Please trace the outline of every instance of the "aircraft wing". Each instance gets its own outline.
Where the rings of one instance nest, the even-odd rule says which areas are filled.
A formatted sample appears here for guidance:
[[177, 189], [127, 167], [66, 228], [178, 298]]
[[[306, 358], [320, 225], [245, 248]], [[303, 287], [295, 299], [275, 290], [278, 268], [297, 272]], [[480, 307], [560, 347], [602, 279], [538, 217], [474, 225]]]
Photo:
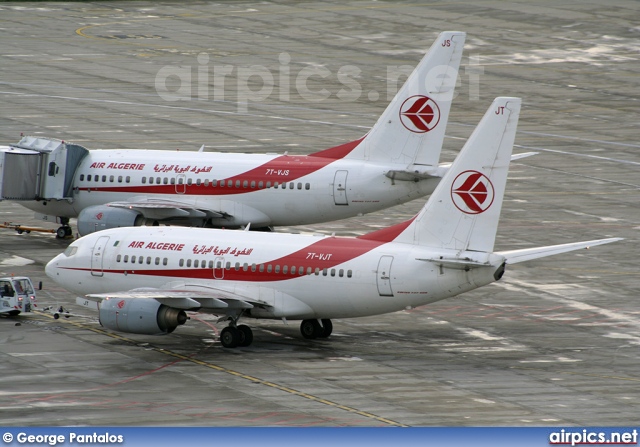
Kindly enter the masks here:
[[167, 288], [141, 288], [118, 292], [86, 295], [86, 299], [94, 301], [101, 301], [105, 299], [152, 299], [171, 307], [186, 310], [192, 309], [212, 313], [225, 313], [229, 310], [246, 309], [257, 307], [271, 309], [271, 305], [264, 301], [248, 295], [244, 295], [218, 288], [199, 285], [176, 285], [172, 287], [170, 283]]
[[228, 217], [227, 213], [217, 210], [213, 210], [198, 208], [189, 203], [174, 201], [153, 199], [145, 197], [137, 197], [127, 201], [110, 202], [106, 206], [121, 208], [132, 209], [142, 214], [145, 218], [158, 220], [174, 218], [201, 218]]
[[564, 244], [542, 247], [496, 252], [497, 255], [500, 255], [505, 257], [507, 264], [513, 264], [530, 260], [554, 255], [566, 252], [582, 249], [588, 249], [592, 246], [602, 245], [622, 240], [624, 238], [606, 238], [608, 239], [603, 239], [588, 241]]

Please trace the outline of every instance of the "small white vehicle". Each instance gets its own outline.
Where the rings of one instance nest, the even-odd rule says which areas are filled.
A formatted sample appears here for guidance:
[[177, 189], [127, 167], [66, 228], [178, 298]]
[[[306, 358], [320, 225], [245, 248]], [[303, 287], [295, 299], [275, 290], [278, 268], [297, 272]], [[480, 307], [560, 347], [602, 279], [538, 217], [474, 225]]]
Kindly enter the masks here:
[[36, 305], [36, 295], [35, 290], [31, 281], [28, 277], [10, 276], [12, 277], [0, 277], [0, 315], [16, 316], [22, 312], [31, 312]]

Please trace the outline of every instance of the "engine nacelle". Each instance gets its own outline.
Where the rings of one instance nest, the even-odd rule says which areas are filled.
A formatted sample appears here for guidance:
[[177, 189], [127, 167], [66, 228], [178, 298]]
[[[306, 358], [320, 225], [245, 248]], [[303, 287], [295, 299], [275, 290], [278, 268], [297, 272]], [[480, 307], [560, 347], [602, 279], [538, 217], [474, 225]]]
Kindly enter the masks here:
[[159, 335], [171, 333], [180, 325], [184, 325], [188, 318], [184, 310], [170, 307], [151, 299], [112, 299], [104, 299], [100, 304], [99, 315], [99, 320], [102, 326], [112, 330], [130, 333], [150, 335]]
[[77, 226], [79, 234], [83, 236], [94, 232], [112, 228], [135, 226], [140, 226], [144, 224], [145, 219], [141, 214], [133, 210], [122, 208], [117, 208], [106, 206], [98, 205], [86, 208], [81, 211], [77, 219]]

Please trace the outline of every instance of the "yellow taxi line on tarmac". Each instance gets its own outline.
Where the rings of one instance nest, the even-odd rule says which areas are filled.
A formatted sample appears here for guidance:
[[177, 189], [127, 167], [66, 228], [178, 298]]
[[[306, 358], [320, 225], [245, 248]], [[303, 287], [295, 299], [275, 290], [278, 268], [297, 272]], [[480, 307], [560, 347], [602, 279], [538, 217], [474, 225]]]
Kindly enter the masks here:
[[[157, 352], [202, 366], [256, 383], [262, 385], [272, 388], [312, 401], [345, 411], [392, 426], [403, 427], [408, 427], [408, 426], [392, 420], [378, 416], [374, 414], [328, 400], [281, 385], [239, 372], [202, 360], [197, 359], [172, 351], [150, 345], [145, 345], [145, 349], [151, 349]], [[64, 319], [58, 320], [78, 328], [87, 330], [138, 346], [140, 343], [117, 333], [113, 333], [81, 323]], [[55, 319], [54, 316], [41, 311], [36, 311], [35, 314], [53, 319]]]

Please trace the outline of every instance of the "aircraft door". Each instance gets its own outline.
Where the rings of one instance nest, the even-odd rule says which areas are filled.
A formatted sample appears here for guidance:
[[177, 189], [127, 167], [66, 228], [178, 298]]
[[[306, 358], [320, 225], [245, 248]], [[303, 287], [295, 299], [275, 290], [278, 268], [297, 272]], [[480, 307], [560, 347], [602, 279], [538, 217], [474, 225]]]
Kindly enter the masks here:
[[337, 170], [334, 179], [333, 189], [334, 201], [336, 205], [348, 205], [346, 184], [347, 186], [347, 180], [348, 170]]
[[217, 257], [214, 259], [213, 278], [216, 279], [224, 279], [224, 258], [222, 257]]
[[101, 236], [97, 241], [93, 248], [92, 252], [91, 261], [91, 272], [92, 276], [103, 277], [103, 266], [104, 254], [109, 238], [108, 236]]
[[391, 268], [393, 260], [393, 256], [382, 256], [379, 261], [377, 272], [377, 285], [380, 296], [394, 296], [391, 286]]
[[177, 194], [185, 194], [186, 192], [186, 175], [184, 174], [180, 174], [176, 176], [175, 183], [175, 190]]

